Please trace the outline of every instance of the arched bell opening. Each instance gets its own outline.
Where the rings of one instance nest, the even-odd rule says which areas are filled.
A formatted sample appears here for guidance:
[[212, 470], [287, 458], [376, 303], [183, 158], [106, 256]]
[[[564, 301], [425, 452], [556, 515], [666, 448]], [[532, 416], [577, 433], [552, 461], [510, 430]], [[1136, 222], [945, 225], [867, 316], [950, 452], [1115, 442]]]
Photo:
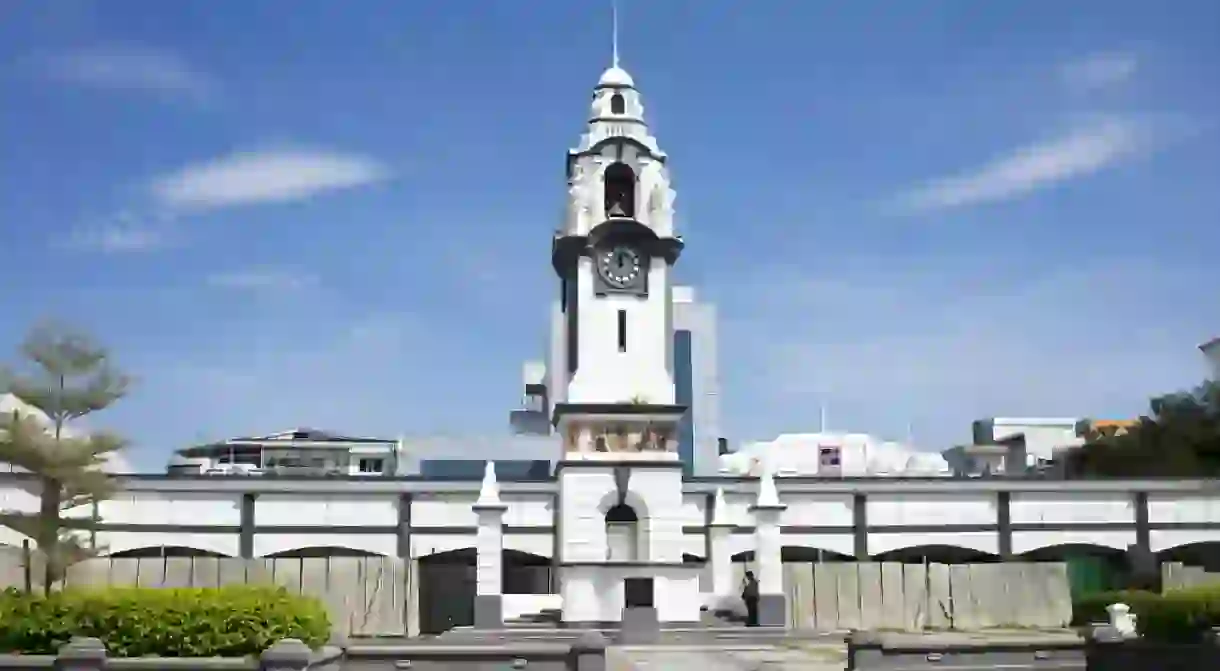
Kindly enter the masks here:
[[621, 162], [617, 162], [608, 166], [604, 174], [604, 210], [606, 218], [636, 218], [636, 175], [630, 166]]
[[625, 114], [625, 100], [622, 94], [616, 93], [611, 96], [610, 103], [611, 113], [617, 115]]

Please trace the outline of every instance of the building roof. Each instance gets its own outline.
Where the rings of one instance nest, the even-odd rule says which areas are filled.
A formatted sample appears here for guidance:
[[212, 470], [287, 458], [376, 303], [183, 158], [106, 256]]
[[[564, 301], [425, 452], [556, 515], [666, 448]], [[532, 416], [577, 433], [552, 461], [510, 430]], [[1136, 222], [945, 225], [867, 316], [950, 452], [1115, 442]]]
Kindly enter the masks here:
[[263, 436], [232, 438], [225, 442], [286, 442], [293, 441], [359, 443], [394, 443], [396, 440], [371, 437], [359, 437], [347, 436], [317, 429], [305, 428], [295, 428]]
[[1199, 345], [1199, 349], [1206, 354], [1209, 354], [1214, 351], [1220, 351], [1220, 336], [1217, 336]]
[[242, 447], [256, 448], [267, 447], [308, 448], [328, 448], [341, 449], [361, 445], [392, 446], [397, 444], [397, 440], [373, 437], [364, 437], [350, 436], [309, 428], [297, 428], [261, 436], [244, 436], [190, 446], [177, 450], [177, 454], [185, 456], [204, 456], [231, 448]]
[[980, 421], [990, 421], [993, 425], [1002, 427], [1007, 426], [1050, 427], [1070, 426], [1079, 421], [1079, 418], [1067, 417], [992, 417]]

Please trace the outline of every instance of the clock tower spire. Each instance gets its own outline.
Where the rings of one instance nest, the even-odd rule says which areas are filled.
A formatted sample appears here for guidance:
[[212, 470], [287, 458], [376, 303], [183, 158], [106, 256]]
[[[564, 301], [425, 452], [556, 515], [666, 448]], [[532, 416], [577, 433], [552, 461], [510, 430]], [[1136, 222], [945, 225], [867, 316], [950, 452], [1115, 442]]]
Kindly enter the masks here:
[[688, 408], [676, 402], [673, 366], [672, 272], [684, 245], [674, 232], [672, 191], [666, 158], [646, 125], [642, 100], [631, 75], [618, 62], [616, 36], [615, 56], [595, 88], [586, 132], [567, 158], [567, 215], [553, 241], [552, 260], [563, 293], [552, 348], [553, 382], [557, 391], [552, 418], [562, 440], [564, 454], [556, 469], [560, 509], [555, 553], [561, 565], [562, 621], [570, 624], [633, 621], [632, 632], [650, 622], [652, 627], [699, 620], [699, 568], [683, 562], [683, 466], [678, 451], [678, 428]]
[[[642, 99], [631, 75], [619, 64], [616, 15], [612, 64], [600, 77], [593, 93], [586, 131], [567, 157], [567, 205], [565, 219], [553, 242], [552, 261], [562, 289], [562, 332], [556, 338], [564, 354], [562, 383], [557, 394], [553, 420], [565, 436], [567, 453], [611, 451], [605, 437], [582, 421], [572, 425], [571, 419], [596, 405], [599, 416], [616, 415], [610, 433], [635, 431], [668, 434], [653, 451], [669, 451], [669, 419], [676, 423], [686, 409], [676, 406], [672, 370], [672, 325], [671, 276], [684, 244], [674, 231], [673, 201], [667, 158], [646, 124]], [[637, 437], [627, 442], [637, 446], [644, 439]]]

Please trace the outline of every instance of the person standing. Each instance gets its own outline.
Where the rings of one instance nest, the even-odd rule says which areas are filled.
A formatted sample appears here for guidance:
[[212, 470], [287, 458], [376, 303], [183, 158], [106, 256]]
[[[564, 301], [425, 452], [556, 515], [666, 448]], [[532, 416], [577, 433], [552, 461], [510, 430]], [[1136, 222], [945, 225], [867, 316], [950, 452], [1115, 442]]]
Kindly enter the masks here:
[[753, 572], [747, 570], [744, 575], [741, 595], [746, 607], [747, 614], [746, 621], [746, 626], [751, 627], [758, 627], [759, 584]]

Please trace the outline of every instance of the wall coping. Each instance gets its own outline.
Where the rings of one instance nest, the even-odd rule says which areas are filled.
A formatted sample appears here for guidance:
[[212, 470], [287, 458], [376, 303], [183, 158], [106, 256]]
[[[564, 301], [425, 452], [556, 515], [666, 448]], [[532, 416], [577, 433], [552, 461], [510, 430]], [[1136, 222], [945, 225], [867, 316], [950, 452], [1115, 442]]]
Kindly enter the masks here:
[[328, 667], [344, 658], [344, 650], [335, 646], [326, 646], [312, 651], [297, 639], [285, 639], [276, 643], [259, 656], [241, 657], [201, 657], [197, 658], [153, 657], [126, 658], [109, 656], [101, 639], [77, 637], [61, 646], [57, 655], [36, 655], [0, 654], [0, 669], [48, 669], [65, 668], [95, 671], [151, 671], [164, 669], [185, 671], [190, 670], [213, 671], [245, 670], [284, 671]]
[[[1220, 495], [1220, 479], [1051, 480], [1015, 478], [830, 478], [776, 477], [777, 488], [781, 494], [852, 495], [858, 494], [897, 495], [922, 494], [941, 494], [960, 495], [1001, 493], [1116, 494], [1140, 492], [1181, 495]], [[127, 492], [273, 495], [320, 494], [367, 496], [411, 494], [478, 494], [482, 480], [440, 480], [417, 478], [369, 478], [365, 477], [301, 478], [235, 476], [174, 477], [158, 475], [119, 475], [114, 477], [120, 489]], [[747, 477], [687, 478], [682, 486], [685, 494], [713, 494], [719, 487], [727, 494], [757, 494], [758, 478]], [[551, 480], [523, 482], [500, 481], [501, 494], [558, 494], [557, 481]], [[7, 473], [0, 476], [0, 487], [33, 484], [22, 474]]]
[[848, 638], [849, 645], [859, 648], [881, 649], [887, 652], [898, 654], [912, 654], [958, 652], [1010, 651], [1028, 651], [1078, 649], [1086, 644], [1086, 638], [1077, 632], [1007, 632], [986, 638], [987, 632], [977, 633], [944, 631], [919, 633], [853, 632]]

